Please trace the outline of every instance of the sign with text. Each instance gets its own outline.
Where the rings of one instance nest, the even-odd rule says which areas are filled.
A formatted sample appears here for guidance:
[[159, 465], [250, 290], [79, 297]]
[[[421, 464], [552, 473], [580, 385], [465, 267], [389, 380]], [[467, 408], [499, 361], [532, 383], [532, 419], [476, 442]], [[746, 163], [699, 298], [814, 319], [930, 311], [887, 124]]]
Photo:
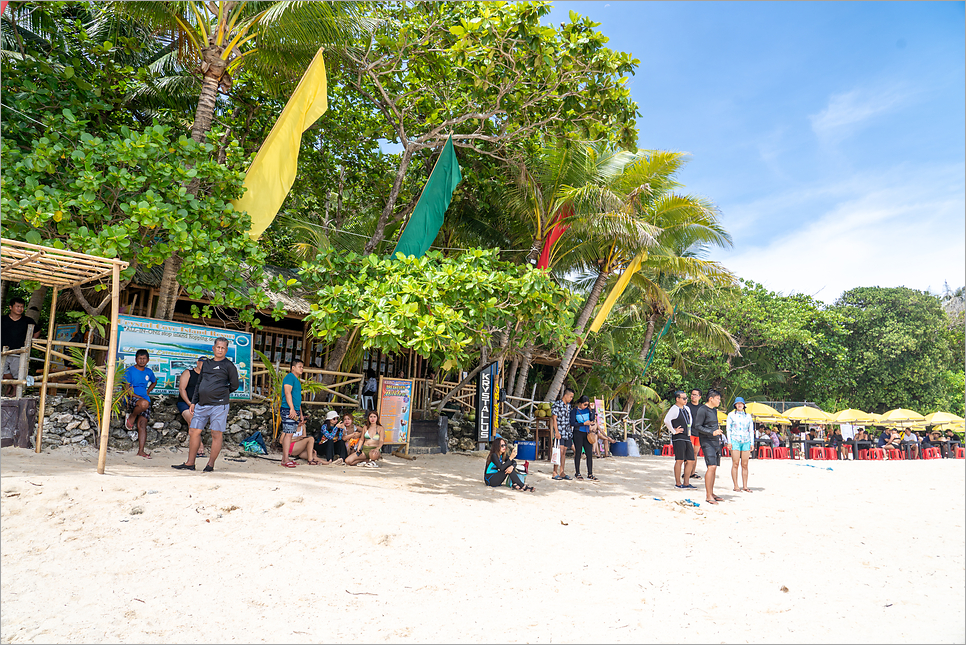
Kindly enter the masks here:
[[385, 431], [383, 439], [385, 444], [404, 444], [408, 445], [410, 436], [412, 403], [414, 384], [413, 379], [403, 379], [380, 377], [378, 393], [378, 409], [381, 423]]
[[483, 369], [477, 376], [476, 421], [477, 441], [485, 443], [491, 442], [492, 436], [497, 432], [497, 379], [499, 366], [496, 361]]
[[603, 400], [595, 397], [593, 405], [597, 419], [596, 421], [598, 430], [602, 432], [606, 432], [606, 411]]
[[136, 351], [143, 348], [149, 352], [149, 367], [153, 370], [158, 380], [152, 394], [178, 395], [178, 379], [184, 370], [193, 368], [199, 356], [212, 356], [212, 348], [216, 338], [225, 337], [229, 343], [226, 358], [232, 360], [239, 374], [240, 388], [230, 396], [232, 400], [249, 400], [251, 396], [252, 346], [252, 333], [133, 316], [119, 315], [118, 320], [118, 345], [117, 358], [127, 366], [134, 365]]

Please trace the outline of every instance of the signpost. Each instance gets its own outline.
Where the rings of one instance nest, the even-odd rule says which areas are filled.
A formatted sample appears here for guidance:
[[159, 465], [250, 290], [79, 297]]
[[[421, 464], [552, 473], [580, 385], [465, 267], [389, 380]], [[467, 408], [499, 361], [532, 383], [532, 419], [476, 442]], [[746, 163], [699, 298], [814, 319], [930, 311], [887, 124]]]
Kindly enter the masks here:
[[158, 378], [153, 394], [178, 395], [178, 380], [183, 370], [195, 367], [198, 356], [210, 356], [215, 339], [221, 337], [226, 338], [229, 343], [227, 358], [233, 361], [239, 374], [240, 388], [230, 396], [232, 400], [251, 400], [252, 334], [247, 332], [132, 316], [120, 315], [118, 319], [117, 357], [127, 366], [134, 365], [136, 351], [143, 348], [149, 352], [149, 366]]
[[414, 384], [414, 379], [407, 379], [387, 378], [380, 375], [378, 394], [378, 410], [381, 423], [385, 430], [383, 440], [384, 444], [405, 445], [407, 455], [410, 441], [411, 418]]
[[497, 394], [497, 379], [499, 367], [498, 362], [493, 362], [482, 370], [477, 376], [476, 420], [477, 442], [482, 443], [489, 443], [497, 431], [498, 421]]

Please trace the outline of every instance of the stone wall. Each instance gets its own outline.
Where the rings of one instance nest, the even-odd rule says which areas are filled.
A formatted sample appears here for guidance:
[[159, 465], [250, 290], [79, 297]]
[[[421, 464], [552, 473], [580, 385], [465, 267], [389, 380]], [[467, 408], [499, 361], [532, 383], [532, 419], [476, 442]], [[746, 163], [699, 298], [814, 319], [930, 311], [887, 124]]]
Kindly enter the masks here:
[[[66, 445], [97, 445], [99, 423], [92, 412], [81, 408], [79, 399], [66, 397], [48, 397], [46, 407], [42, 443], [43, 447], [55, 448]], [[150, 448], [162, 446], [187, 446], [188, 439], [187, 426], [177, 408], [173, 397], [163, 396], [155, 398], [151, 417], [147, 429], [146, 446]], [[227, 430], [224, 436], [225, 443], [231, 445], [238, 444], [257, 430], [261, 431], [267, 443], [271, 436], [272, 416], [267, 405], [251, 402], [240, 402], [230, 404]], [[124, 416], [111, 420], [109, 445], [120, 450], [129, 450], [137, 447], [137, 430], [129, 431], [124, 427]], [[206, 446], [210, 445], [210, 431], [205, 430], [202, 436]]]

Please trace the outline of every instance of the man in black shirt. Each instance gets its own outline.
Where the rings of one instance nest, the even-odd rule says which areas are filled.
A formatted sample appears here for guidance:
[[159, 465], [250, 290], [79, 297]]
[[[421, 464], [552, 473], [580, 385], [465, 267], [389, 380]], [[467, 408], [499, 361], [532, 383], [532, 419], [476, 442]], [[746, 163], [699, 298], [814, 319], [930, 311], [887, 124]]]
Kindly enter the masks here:
[[689, 475], [693, 472], [695, 465], [695, 457], [693, 447], [690, 438], [691, 414], [685, 403], [687, 395], [682, 391], [675, 391], [675, 404], [671, 406], [664, 418], [664, 424], [671, 436], [675, 459], [674, 469], [675, 483], [675, 488], [695, 488], [689, 481]]
[[720, 393], [713, 389], [708, 392], [708, 402], [699, 408], [694, 417], [692, 430], [698, 434], [707, 467], [707, 472], [705, 477], [706, 501], [711, 504], [716, 504], [724, 499], [713, 494], [713, 489], [716, 469], [720, 462], [721, 450], [719, 437], [722, 433], [718, 424], [717, 414], [715, 409], [720, 403]]
[[[33, 324], [35, 330], [32, 337], [37, 339], [40, 334], [36, 321], [29, 317], [24, 315], [25, 302], [22, 298], [16, 297], [11, 300], [10, 312], [0, 320], [0, 334], [2, 345], [11, 350], [24, 348], [28, 327]], [[3, 357], [1, 374], [3, 379], [13, 379], [19, 376], [21, 354], [11, 354]], [[7, 386], [7, 396], [11, 396], [14, 390], [14, 386]]]
[[[691, 429], [693, 427], [694, 419], [698, 411], [703, 407], [700, 402], [701, 400], [702, 393], [700, 389], [695, 388], [690, 391], [690, 399], [686, 406], [690, 414]], [[690, 479], [700, 479], [700, 476], [696, 474], [696, 460], [691, 469]], [[695, 434], [692, 429], [688, 436], [692, 436]]]
[[214, 358], [204, 361], [189, 409], [192, 415], [189, 430], [189, 452], [186, 462], [171, 467], [180, 470], [194, 470], [196, 457], [202, 441], [201, 433], [210, 422], [212, 440], [208, 463], [203, 472], [213, 472], [213, 466], [222, 447], [223, 435], [226, 428], [229, 408], [230, 394], [238, 389], [240, 384], [237, 369], [230, 359], [226, 358], [228, 343], [227, 338], [216, 338], [213, 347]]

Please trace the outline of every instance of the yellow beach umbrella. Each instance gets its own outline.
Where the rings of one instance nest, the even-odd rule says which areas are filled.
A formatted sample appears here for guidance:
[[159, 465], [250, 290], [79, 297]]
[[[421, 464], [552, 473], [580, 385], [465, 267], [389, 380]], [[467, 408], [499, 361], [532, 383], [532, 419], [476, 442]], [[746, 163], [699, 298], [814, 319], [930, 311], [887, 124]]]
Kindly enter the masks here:
[[719, 409], [715, 412], [717, 412], [717, 418], [719, 426], [727, 422], [727, 413]]
[[876, 420], [874, 415], [855, 409], [844, 409], [832, 415], [832, 423], [842, 424], [846, 423], [851, 424], [866, 425], [874, 423]]
[[792, 421], [782, 416], [775, 417], [773, 416], [762, 416], [760, 417], [756, 417], [755, 421], [762, 424], [791, 425]]
[[964, 421], [963, 418], [951, 413], [939, 411], [940, 412], [934, 412], [925, 416], [925, 420], [928, 425], [934, 425], [958, 423], [963, 425]]
[[746, 404], [745, 409], [751, 416], [756, 417], [768, 416], [769, 417], [780, 417], [783, 415], [772, 407], [762, 403], [756, 402], [751, 402]]
[[899, 408], [887, 412], [881, 415], [880, 422], [892, 425], [915, 425], [925, 421], [925, 417], [915, 411]]
[[807, 406], [799, 406], [785, 411], [782, 416], [790, 420], [806, 423], [812, 423], [823, 424], [832, 423], [832, 416], [820, 409]]

